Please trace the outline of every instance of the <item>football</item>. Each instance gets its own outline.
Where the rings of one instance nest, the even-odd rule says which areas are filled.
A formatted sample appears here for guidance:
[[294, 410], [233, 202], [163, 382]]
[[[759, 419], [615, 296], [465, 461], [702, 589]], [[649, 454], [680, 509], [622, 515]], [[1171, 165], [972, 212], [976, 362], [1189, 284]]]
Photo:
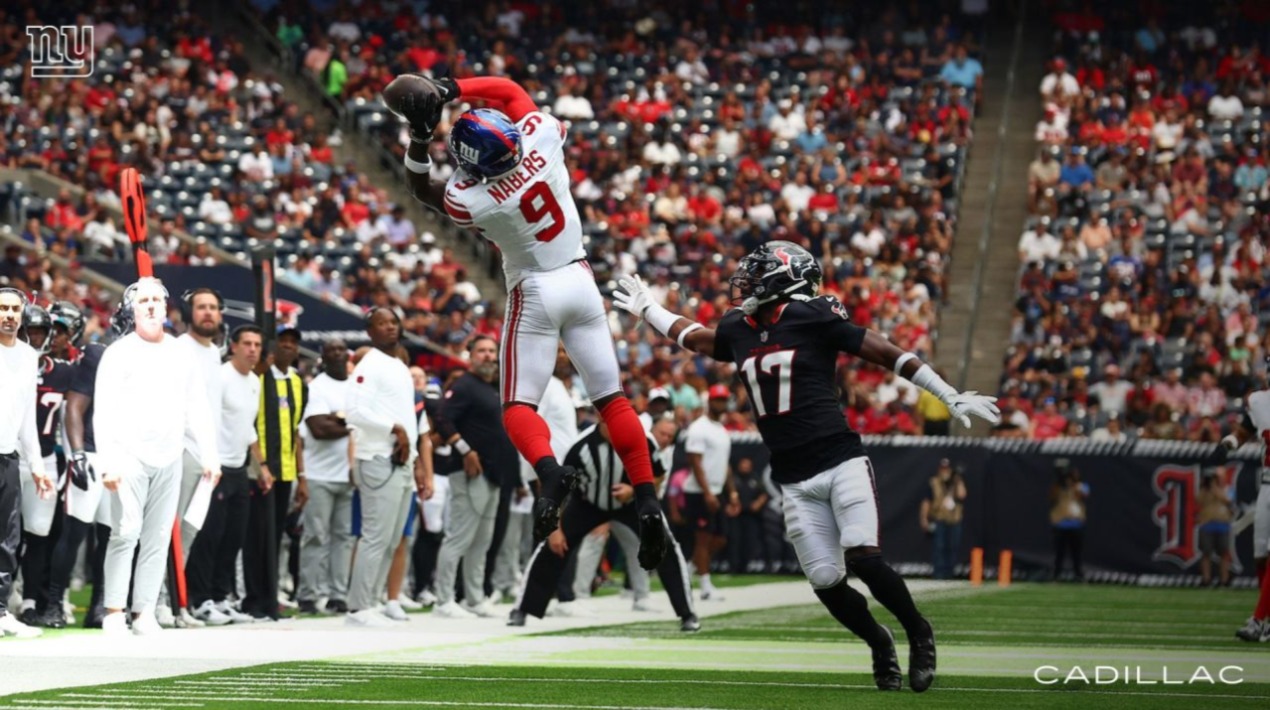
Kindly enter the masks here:
[[389, 83], [382, 92], [385, 103], [390, 111], [415, 127], [426, 127], [430, 130], [436, 125], [444, 102], [440, 88], [431, 78], [416, 74], [405, 74], [399, 76]]

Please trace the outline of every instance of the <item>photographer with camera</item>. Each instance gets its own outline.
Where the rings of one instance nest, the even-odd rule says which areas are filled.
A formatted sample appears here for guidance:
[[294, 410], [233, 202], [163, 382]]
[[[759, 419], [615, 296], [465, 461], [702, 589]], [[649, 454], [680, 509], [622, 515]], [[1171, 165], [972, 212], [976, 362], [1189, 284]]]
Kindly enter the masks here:
[[1068, 459], [1056, 459], [1055, 464], [1056, 479], [1049, 492], [1049, 500], [1051, 504], [1050, 518], [1054, 533], [1055, 558], [1053, 575], [1056, 580], [1060, 577], [1065, 557], [1071, 556], [1075, 578], [1079, 581], [1084, 580], [1081, 556], [1083, 541], [1083, 530], [1086, 518], [1086, 500], [1090, 491], [1088, 484], [1082, 482], [1079, 471], [1073, 467]]
[[1215, 555], [1219, 558], [1219, 577], [1221, 586], [1227, 586], [1230, 582], [1231, 553], [1230, 549], [1231, 525], [1235, 510], [1230, 491], [1225, 486], [1217, 469], [1204, 470], [1197, 502], [1199, 511], [1196, 523], [1199, 533], [1200, 563], [1203, 586], [1213, 586], [1212, 560]]
[[949, 459], [945, 458], [940, 461], [937, 473], [929, 480], [930, 492], [921, 504], [920, 519], [922, 529], [933, 537], [933, 579], [949, 579], [953, 577], [954, 566], [959, 554], [964, 502], [968, 494], [960, 467], [954, 468]]

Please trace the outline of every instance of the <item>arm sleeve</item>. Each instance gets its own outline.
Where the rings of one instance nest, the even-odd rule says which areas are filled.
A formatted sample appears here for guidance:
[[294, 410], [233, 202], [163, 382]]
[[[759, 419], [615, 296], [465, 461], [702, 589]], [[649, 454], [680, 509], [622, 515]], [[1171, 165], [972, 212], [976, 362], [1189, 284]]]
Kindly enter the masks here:
[[867, 330], [846, 320], [839, 319], [828, 324], [828, 339], [839, 351], [853, 354], [858, 354], [863, 344]]
[[501, 104], [505, 113], [515, 122], [519, 122], [525, 115], [538, 110], [538, 106], [524, 89], [512, 80], [500, 77], [476, 77], [457, 80], [463, 98], [478, 99], [488, 102]]
[[38, 389], [36, 379], [39, 365], [38, 358], [35, 358], [35, 366], [29, 370], [28, 384], [24, 387], [22, 396], [26, 402], [19, 429], [19, 435], [23, 456], [27, 461], [33, 473], [45, 475], [44, 466], [37, 428], [37, 411], [36, 402]]
[[376, 373], [372, 362], [364, 359], [354, 371], [352, 384], [349, 389], [346, 407], [347, 422], [371, 437], [387, 437], [391, 432], [395, 423], [386, 416], [373, 410], [378, 388]]
[[200, 463], [206, 469], [216, 471], [220, 469], [218, 444], [211, 414], [209, 410], [206, 385], [201, 367], [183, 347], [180, 353], [185, 362], [180, 365], [187, 368], [186, 385], [186, 400], [187, 404], [185, 428], [198, 444], [201, 459]]

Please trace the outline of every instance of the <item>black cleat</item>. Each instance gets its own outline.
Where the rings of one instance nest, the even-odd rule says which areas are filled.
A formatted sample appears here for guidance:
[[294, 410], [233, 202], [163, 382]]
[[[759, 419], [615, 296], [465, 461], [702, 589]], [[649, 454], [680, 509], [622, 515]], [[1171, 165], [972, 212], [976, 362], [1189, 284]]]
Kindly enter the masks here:
[[639, 517], [639, 524], [640, 546], [638, 553], [638, 560], [641, 567], [646, 570], [656, 569], [661, 563], [668, 551], [670, 543], [669, 538], [661, 512], [654, 498], [652, 511], [641, 513]]
[[526, 620], [526, 614], [518, 608], [513, 608], [511, 611], [507, 622], [507, 626], [517, 627], [521, 627], [525, 626]]
[[67, 627], [65, 613], [60, 604], [53, 605], [51, 604], [44, 614], [39, 617], [36, 621], [38, 626], [53, 629], [61, 629]]
[[903, 675], [898, 660], [893, 632], [888, 627], [879, 625], [886, 637], [886, 643], [871, 647], [872, 653], [873, 677], [878, 689], [884, 691], [901, 691]]
[[681, 632], [688, 633], [696, 633], [701, 629], [701, 625], [697, 616], [693, 614], [690, 614], [682, 618], [681, 623]]
[[330, 599], [325, 605], [326, 613], [337, 614], [347, 613], [348, 609], [347, 605], [343, 600], [335, 599]]
[[106, 613], [106, 611], [103, 604], [99, 603], [90, 607], [84, 618], [83, 627], [87, 629], [98, 629], [102, 628], [102, 621]]
[[572, 466], [566, 465], [562, 465], [559, 470], [560, 480], [562, 489], [569, 492], [583, 493], [588, 482], [588, 478], [585, 473]]
[[19, 621], [25, 625], [34, 627], [41, 626], [42, 615], [33, 607], [22, 610], [18, 616]]
[[309, 615], [316, 615], [320, 613], [315, 601], [311, 600], [300, 600], [297, 604], [298, 613]]
[[549, 535], [558, 528], [560, 520], [560, 506], [553, 498], [541, 497], [534, 501], [534, 511], [533, 515], [534, 525], [533, 533], [536, 541], [545, 541]]
[[922, 623], [928, 632], [923, 636], [909, 638], [910, 655], [909, 664], [909, 683], [914, 692], [923, 692], [931, 686], [935, 678], [936, 664], [936, 649], [933, 629], [928, 620], [923, 619]]

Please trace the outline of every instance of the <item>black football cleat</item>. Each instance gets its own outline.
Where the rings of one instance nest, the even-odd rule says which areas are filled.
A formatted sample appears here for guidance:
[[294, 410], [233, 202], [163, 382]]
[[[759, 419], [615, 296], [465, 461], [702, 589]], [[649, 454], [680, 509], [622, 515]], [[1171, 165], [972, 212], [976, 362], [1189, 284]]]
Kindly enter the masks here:
[[37, 625], [45, 628], [56, 629], [61, 629], [67, 626], [65, 613], [60, 604], [50, 604], [49, 608], [37, 620]]
[[936, 650], [934, 632], [928, 620], [923, 619], [922, 623], [925, 627], [927, 634], [916, 637], [910, 636], [909, 683], [914, 692], [925, 692], [933, 683], [935, 678], [936, 664]]
[[518, 608], [513, 608], [511, 611], [507, 622], [507, 626], [516, 627], [521, 627], [525, 626], [526, 620], [526, 614]]
[[573, 466], [563, 465], [559, 468], [560, 484], [563, 490], [570, 492], [583, 493], [588, 481], [587, 475]]
[[690, 614], [682, 618], [680, 628], [683, 633], [696, 633], [701, 629], [701, 625], [697, 616], [693, 614]]
[[311, 615], [316, 615], [320, 613], [315, 601], [311, 600], [300, 600], [297, 604], [297, 609], [300, 614]]
[[873, 671], [873, 678], [878, 689], [884, 691], [898, 691], [902, 689], [902, 681], [903, 675], [898, 660], [895, 642], [893, 633], [888, 627], [879, 625], [886, 637], [885, 643], [871, 647]]
[[549, 535], [558, 528], [560, 520], [560, 505], [552, 498], [543, 496], [535, 500], [533, 516], [534, 527], [533, 532], [535, 541], [545, 541]]
[[325, 608], [326, 612], [332, 614], [342, 614], [348, 612], [348, 606], [343, 600], [335, 599], [326, 601]]
[[670, 546], [669, 535], [656, 499], [652, 499], [647, 506], [641, 505], [642, 511], [639, 516], [639, 525], [640, 547], [638, 553], [638, 560], [641, 567], [646, 570], [656, 569], [661, 563], [667, 553]]
[[98, 629], [102, 628], [102, 621], [106, 614], [106, 610], [103, 604], [99, 603], [90, 607], [84, 618], [83, 627], [87, 629]]

